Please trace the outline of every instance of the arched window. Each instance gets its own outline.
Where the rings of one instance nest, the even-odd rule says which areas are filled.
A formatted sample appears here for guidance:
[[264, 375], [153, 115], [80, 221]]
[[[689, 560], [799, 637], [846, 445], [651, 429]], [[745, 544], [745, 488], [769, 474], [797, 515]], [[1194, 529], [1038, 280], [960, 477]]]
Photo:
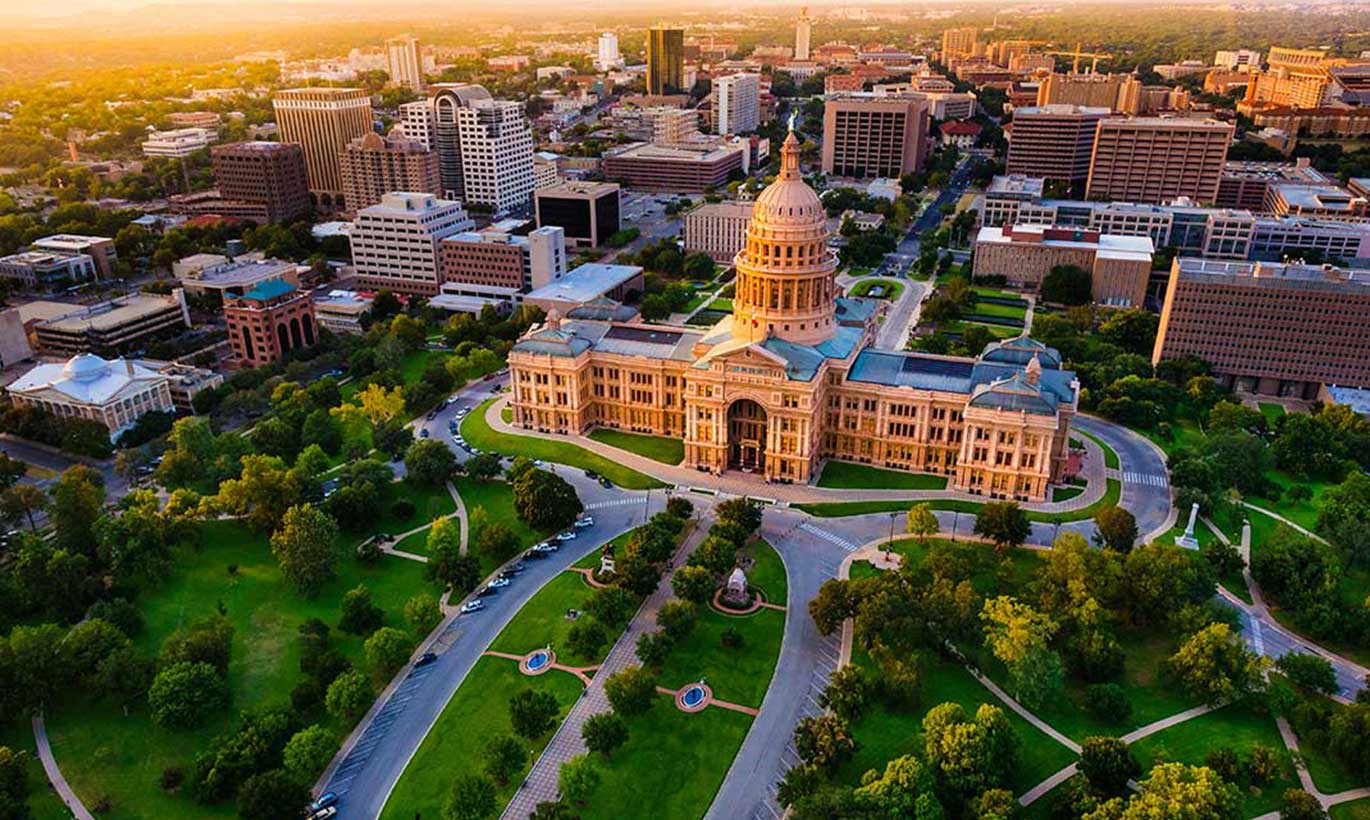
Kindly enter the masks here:
[[291, 336], [293, 343], [292, 349], [298, 349], [304, 346], [303, 341], [300, 323], [298, 317], [293, 317], [290, 321]]
[[313, 317], [305, 313], [303, 317], [304, 338], [307, 345], [312, 346], [315, 342]]
[[277, 332], [280, 351], [283, 354], [290, 350], [288, 332], [286, 324], [282, 323], [277, 326]]
[[245, 325], [240, 328], [242, 339], [245, 359], [250, 360], [254, 359], [254, 349], [250, 329]]

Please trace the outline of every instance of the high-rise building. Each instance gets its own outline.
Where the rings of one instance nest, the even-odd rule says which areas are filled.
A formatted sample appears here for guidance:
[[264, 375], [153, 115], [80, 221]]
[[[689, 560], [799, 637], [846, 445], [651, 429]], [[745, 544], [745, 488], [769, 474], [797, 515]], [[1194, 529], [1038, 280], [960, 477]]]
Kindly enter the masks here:
[[1153, 364], [1191, 354], [1206, 362], [1219, 382], [1239, 390], [1313, 400], [1322, 385], [1370, 388], [1370, 283], [1364, 271], [1266, 262], [1225, 262], [1177, 257], [1173, 262], [1152, 358]]
[[682, 29], [658, 27], [647, 30], [647, 94], [654, 95], [678, 94], [689, 91], [684, 86], [684, 38]]
[[747, 228], [750, 222], [753, 205], [750, 201], [726, 201], [715, 203], [703, 203], [682, 215], [682, 236], [685, 253], [703, 252], [707, 254], [718, 263], [732, 264], [734, 258], [745, 246]]
[[267, 222], [276, 223], [292, 221], [307, 215], [310, 210], [309, 184], [302, 147], [294, 144], [262, 141], [250, 141], [217, 146], [211, 148], [211, 164], [220, 196], [226, 200], [258, 203], [263, 205]]
[[598, 43], [598, 51], [596, 66], [600, 71], [610, 71], [619, 66], [621, 62], [617, 34], [610, 32], [605, 32], [600, 35]]
[[824, 105], [824, 129], [822, 153], [822, 167], [825, 174], [846, 177], [897, 177], [904, 173], [916, 171], [923, 163], [929, 126], [928, 101], [916, 96], [876, 96], [853, 93], [830, 98]]
[[941, 54], [944, 65], [951, 58], [970, 56], [974, 55], [978, 48], [978, 30], [973, 27], [950, 28], [943, 32]]
[[1107, 108], [1116, 111], [1128, 111], [1128, 101], [1135, 97], [1141, 86], [1140, 80], [1130, 75], [1122, 74], [1054, 74], [1042, 78], [1038, 87], [1037, 106], [1066, 105]]
[[436, 295], [442, 282], [438, 254], [438, 242], [445, 237], [470, 229], [475, 226], [459, 202], [443, 200], [426, 193], [397, 192], [387, 194], [380, 203], [357, 211], [350, 237], [357, 281], [366, 288], [387, 288], [402, 293]]
[[489, 206], [498, 215], [528, 207], [535, 186], [533, 155], [534, 143], [523, 105], [515, 101], [492, 100], [474, 100], [469, 106], [456, 110], [459, 129], [464, 202]]
[[399, 109], [399, 127], [405, 138], [418, 143], [430, 150], [435, 150], [434, 139], [435, 126], [433, 105], [431, 98], [400, 104]]
[[602, 182], [567, 182], [536, 192], [535, 197], [535, 212], [538, 227], [557, 226], [564, 230], [566, 241], [578, 245], [597, 246], [602, 244], [612, 235], [620, 230], [620, 188], [618, 184]]
[[311, 192], [322, 210], [344, 207], [339, 155], [347, 143], [374, 130], [370, 96], [364, 89], [319, 87], [279, 90], [273, 99], [273, 107], [281, 141], [302, 146]]
[[441, 194], [442, 189], [437, 155], [416, 142], [395, 138], [385, 138], [373, 132], [350, 142], [342, 152], [341, 165], [344, 199], [349, 210], [354, 211], [379, 203], [386, 193], [396, 191]]
[[722, 135], [748, 133], [757, 129], [760, 124], [760, 75], [751, 73], [740, 73], [716, 78], [713, 82], [715, 133]]
[[1007, 174], [1043, 178], [1055, 181], [1082, 182], [1088, 178], [1099, 121], [1112, 115], [1108, 107], [1087, 107], [1068, 105], [1049, 105], [1014, 109], [1005, 169]]
[[406, 35], [386, 40], [384, 46], [388, 74], [393, 85], [406, 87], [416, 92], [422, 92], [424, 85], [422, 51], [419, 39]]
[[1091, 199], [1151, 203], [1186, 197], [1200, 203], [1213, 203], [1216, 198], [1234, 128], [1232, 124], [1214, 120], [1150, 117], [1104, 119], [1099, 123], [1085, 196]]
[[794, 61], [807, 61], [810, 57], [811, 33], [811, 21], [808, 15], [808, 10], [806, 6], [801, 8], [799, 17], [796, 23], [794, 55]]
[[230, 295], [224, 301], [224, 311], [230, 344], [237, 359], [246, 366], [253, 367], [268, 364], [281, 358], [288, 353], [315, 345], [316, 331], [313, 306], [310, 294], [285, 281], [276, 280], [262, 283], [240, 295]]
[[466, 195], [462, 163], [461, 130], [458, 112], [476, 101], [493, 99], [490, 94], [483, 86], [462, 83], [434, 85], [430, 89], [430, 127], [431, 139], [430, 148], [438, 154], [444, 198], [465, 201]]

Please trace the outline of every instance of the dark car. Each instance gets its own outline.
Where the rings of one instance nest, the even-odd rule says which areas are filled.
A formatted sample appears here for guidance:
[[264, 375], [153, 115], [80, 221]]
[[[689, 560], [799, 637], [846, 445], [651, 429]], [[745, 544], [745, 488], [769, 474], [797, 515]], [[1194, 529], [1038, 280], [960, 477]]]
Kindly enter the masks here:
[[515, 575], [520, 574], [526, 570], [526, 565], [521, 562], [516, 562], [505, 569], [502, 574], [509, 575]]
[[435, 652], [425, 652], [419, 659], [415, 661], [414, 666], [416, 668], [422, 667], [432, 663], [438, 658]]
[[309, 807], [311, 811], [318, 811], [322, 809], [336, 804], [338, 800], [337, 795], [331, 791], [323, 794], [311, 803]]
[[595, 480], [600, 478], [599, 474], [593, 470], [587, 469], [583, 472], [585, 472], [586, 477]]
[[476, 594], [480, 598], [497, 595], [499, 591], [498, 588], [487, 585], [480, 588]]
[[541, 560], [546, 558], [548, 554], [535, 550], [529, 550], [523, 555], [524, 560]]
[[599, 477], [598, 483], [602, 486], [606, 488], [612, 488], [614, 485], [608, 478], [604, 477]]

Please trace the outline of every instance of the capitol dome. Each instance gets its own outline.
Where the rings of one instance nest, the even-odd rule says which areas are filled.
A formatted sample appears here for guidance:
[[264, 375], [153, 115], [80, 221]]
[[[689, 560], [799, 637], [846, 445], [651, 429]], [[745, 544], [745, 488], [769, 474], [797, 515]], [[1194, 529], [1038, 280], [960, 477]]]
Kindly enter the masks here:
[[67, 378], [77, 382], [90, 382], [98, 380], [107, 374], [110, 366], [108, 362], [99, 357], [89, 353], [82, 353], [70, 359], [63, 368], [63, 375]]
[[800, 145], [795, 135], [791, 130], [782, 147], [782, 165], [779, 177], [758, 196], [753, 207], [752, 220], [768, 226], [779, 227], [823, 225], [826, 217], [823, 205], [817, 193], [803, 180], [799, 165]]

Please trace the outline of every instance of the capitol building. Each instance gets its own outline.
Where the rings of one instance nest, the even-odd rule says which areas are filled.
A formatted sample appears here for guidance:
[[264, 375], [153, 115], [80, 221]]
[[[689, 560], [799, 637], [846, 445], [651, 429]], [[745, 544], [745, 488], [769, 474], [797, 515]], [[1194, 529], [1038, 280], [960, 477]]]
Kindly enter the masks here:
[[683, 439], [686, 466], [707, 472], [744, 471], [774, 482], [814, 482], [827, 458], [947, 477], [951, 489], [994, 498], [1041, 501], [1066, 469], [1069, 427], [1077, 407], [1079, 384], [1056, 351], [1025, 337], [992, 343], [975, 359], [876, 349], [876, 302], [841, 297], [835, 278], [838, 260], [829, 248], [823, 204], [799, 173], [799, 142], [791, 132], [783, 147], [781, 175], [756, 198], [743, 249], [735, 257], [736, 277], [732, 314], [707, 330], [621, 321], [589, 307], [550, 315], [521, 338], [510, 352], [513, 424], [532, 431], [578, 435], [599, 427]]

